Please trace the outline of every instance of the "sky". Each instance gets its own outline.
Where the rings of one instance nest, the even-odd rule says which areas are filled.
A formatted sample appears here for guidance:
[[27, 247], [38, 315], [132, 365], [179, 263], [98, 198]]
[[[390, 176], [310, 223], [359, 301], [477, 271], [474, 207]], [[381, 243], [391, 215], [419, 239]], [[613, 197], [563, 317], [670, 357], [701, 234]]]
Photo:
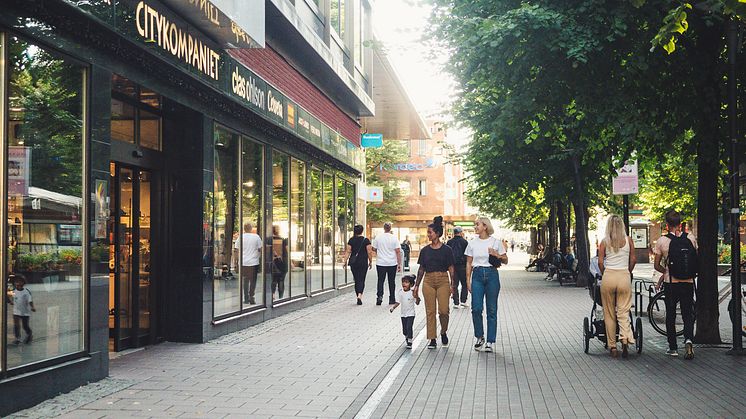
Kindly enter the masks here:
[[[427, 46], [420, 40], [428, 26], [429, 8], [417, 5], [411, 0], [376, 0], [373, 9], [373, 25], [375, 34], [383, 44], [388, 57], [419, 113], [425, 119], [448, 112], [454, 92], [454, 81], [440, 69], [446, 58], [441, 56], [435, 62], [431, 59]], [[448, 134], [448, 142], [461, 143], [467, 141], [469, 136], [467, 130], [450, 128]]]

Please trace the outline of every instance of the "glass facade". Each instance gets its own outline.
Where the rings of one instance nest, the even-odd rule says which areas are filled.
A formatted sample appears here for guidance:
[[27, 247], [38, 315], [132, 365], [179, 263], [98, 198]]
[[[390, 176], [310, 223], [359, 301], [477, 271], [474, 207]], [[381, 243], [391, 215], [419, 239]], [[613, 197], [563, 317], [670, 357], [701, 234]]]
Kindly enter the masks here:
[[83, 134], [85, 130], [85, 68], [19, 38], [0, 36], [8, 58], [1, 73], [7, 78], [0, 82], [7, 90], [7, 111], [0, 112], [4, 119], [6, 142], [5, 156], [6, 212], [6, 264], [3, 277], [7, 278], [4, 302], [7, 322], [2, 328], [7, 344], [4, 368], [11, 369], [80, 352], [85, 349], [85, 288], [83, 240], [84, 194]]
[[243, 307], [261, 307], [265, 304], [263, 267], [264, 241], [264, 226], [263, 213], [264, 203], [263, 199], [264, 147], [242, 136], [242, 158], [241, 162], [242, 182], [241, 204], [242, 226], [241, 240], [234, 243], [234, 251], [237, 251], [243, 293]]
[[272, 226], [271, 249], [272, 258], [271, 267], [272, 271], [271, 275], [272, 279], [271, 288], [273, 301], [282, 300], [291, 296], [286, 291], [287, 279], [290, 266], [289, 259], [289, 246], [290, 216], [289, 197], [290, 157], [277, 151], [272, 151]]
[[306, 164], [303, 162], [294, 158], [291, 159], [290, 202], [291, 221], [290, 240], [289, 244], [290, 250], [290, 297], [296, 297], [306, 295], [306, 278], [305, 241], [306, 237], [305, 230], [305, 213], [306, 205], [305, 200], [306, 180]]
[[237, 258], [234, 257], [234, 244], [239, 237], [240, 231], [239, 205], [238, 194], [240, 190], [239, 183], [239, 135], [220, 126], [216, 126], [214, 136], [214, 151], [215, 161], [213, 206], [214, 210], [213, 265], [214, 315], [217, 317], [239, 311], [241, 307], [241, 298], [240, 277]]
[[322, 244], [323, 256], [322, 255], [323, 273], [323, 289], [329, 289], [334, 287], [334, 251], [333, 246], [334, 224], [335, 217], [334, 216], [334, 177], [330, 174], [325, 172], [323, 175], [323, 192], [322, 196], [323, 208]]
[[322, 258], [323, 254], [322, 239], [322, 227], [323, 223], [322, 212], [322, 173], [320, 169], [312, 168], [309, 173], [309, 208], [308, 231], [307, 270], [310, 278], [311, 292], [316, 292], [323, 289], [323, 273]]

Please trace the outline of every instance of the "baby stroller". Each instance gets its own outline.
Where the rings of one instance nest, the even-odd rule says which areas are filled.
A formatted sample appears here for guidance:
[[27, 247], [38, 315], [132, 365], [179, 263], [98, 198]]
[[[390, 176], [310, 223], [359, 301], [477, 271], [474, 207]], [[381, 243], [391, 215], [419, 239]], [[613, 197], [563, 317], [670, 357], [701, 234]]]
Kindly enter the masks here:
[[[585, 317], [583, 323], [583, 332], [584, 352], [589, 353], [589, 341], [594, 337], [604, 343], [604, 347], [608, 349], [604, 318], [597, 318], [596, 314], [597, 308], [602, 307], [602, 303], [600, 293], [601, 275], [595, 274], [589, 285], [589, 293], [593, 301], [593, 306], [589, 317]], [[638, 354], [642, 353], [643, 343], [643, 336], [642, 319], [638, 316], [631, 325], [632, 331], [636, 341], [635, 348]], [[632, 314], [630, 311], [630, 319], [632, 319]]]

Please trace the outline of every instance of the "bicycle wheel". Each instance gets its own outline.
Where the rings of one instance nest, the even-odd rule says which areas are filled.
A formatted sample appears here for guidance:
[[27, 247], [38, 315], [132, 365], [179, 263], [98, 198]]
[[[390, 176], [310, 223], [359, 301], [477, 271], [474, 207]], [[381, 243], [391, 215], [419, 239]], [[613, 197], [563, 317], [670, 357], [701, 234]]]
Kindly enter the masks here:
[[[665, 291], [660, 291], [651, 299], [648, 305], [647, 312], [649, 321], [654, 330], [663, 335], [667, 335], [666, 330], [666, 316], [665, 295]], [[675, 324], [676, 336], [680, 336], [683, 335], [683, 317], [681, 316], [680, 305], [677, 308], [676, 322]]]

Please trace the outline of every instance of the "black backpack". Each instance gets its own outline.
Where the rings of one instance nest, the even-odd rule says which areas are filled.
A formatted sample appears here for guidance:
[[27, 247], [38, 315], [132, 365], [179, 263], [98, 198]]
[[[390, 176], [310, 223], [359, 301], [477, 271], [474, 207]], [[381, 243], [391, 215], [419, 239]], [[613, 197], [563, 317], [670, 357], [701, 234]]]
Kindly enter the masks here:
[[687, 237], [687, 233], [683, 233], [678, 237], [670, 233], [666, 235], [671, 241], [669, 247], [667, 264], [670, 277], [678, 279], [688, 279], [695, 278], [698, 273], [698, 256], [693, 244]]

